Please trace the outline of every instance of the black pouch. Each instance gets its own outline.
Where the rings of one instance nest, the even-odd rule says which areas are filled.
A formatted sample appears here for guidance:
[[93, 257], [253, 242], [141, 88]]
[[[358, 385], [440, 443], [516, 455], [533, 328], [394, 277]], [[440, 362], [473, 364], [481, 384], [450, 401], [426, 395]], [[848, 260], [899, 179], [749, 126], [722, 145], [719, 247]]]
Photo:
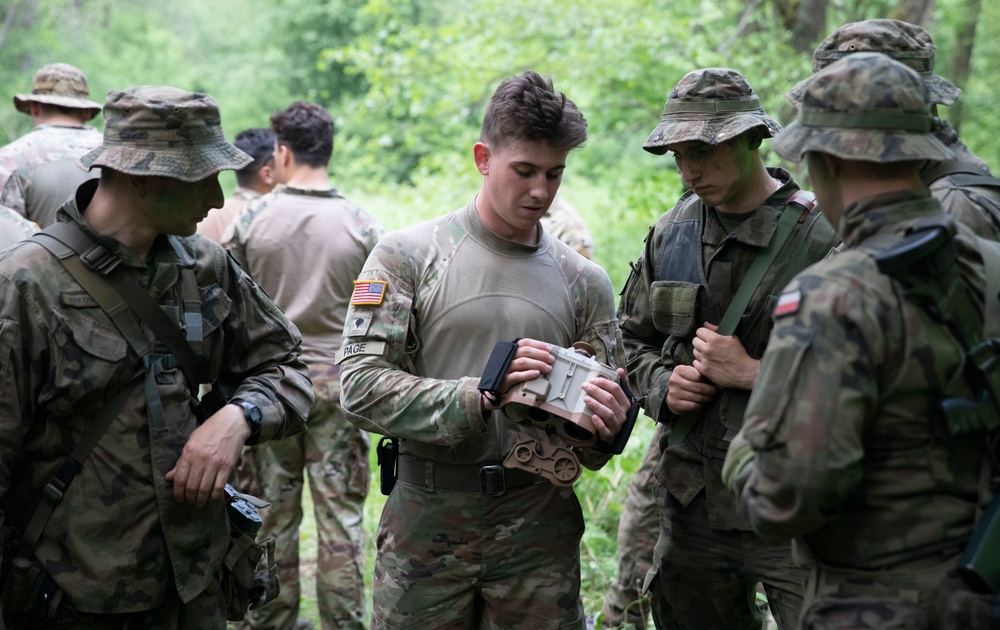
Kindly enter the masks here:
[[[228, 621], [238, 621], [243, 619], [249, 610], [253, 610], [274, 599], [280, 591], [274, 554], [275, 543], [272, 537], [257, 543], [256, 536], [262, 524], [257, 508], [249, 500], [260, 501], [238, 492], [228, 483], [225, 488], [227, 499], [227, 515], [230, 525], [230, 542], [223, 564], [221, 587], [226, 598]], [[265, 567], [258, 566], [266, 555]]]
[[376, 449], [377, 461], [380, 473], [380, 491], [385, 496], [389, 496], [394, 488], [398, 474], [398, 470], [397, 466], [399, 453], [398, 441], [394, 438], [388, 437], [382, 437]]
[[478, 386], [479, 391], [488, 397], [494, 405], [498, 404], [501, 393], [500, 388], [507, 370], [515, 355], [518, 347], [518, 339], [511, 341], [501, 341], [496, 343], [488, 360]]

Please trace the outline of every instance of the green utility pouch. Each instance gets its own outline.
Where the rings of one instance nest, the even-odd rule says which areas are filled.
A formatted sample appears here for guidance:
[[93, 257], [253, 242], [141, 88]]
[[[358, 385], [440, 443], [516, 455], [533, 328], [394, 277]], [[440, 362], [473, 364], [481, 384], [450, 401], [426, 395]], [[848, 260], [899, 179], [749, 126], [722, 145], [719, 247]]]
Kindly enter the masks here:
[[[228, 483], [225, 490], [231, 538], [229, 547], [223, 563], [222, 590], [226, 597], [228, 621], [241, 621], [249, 610], [253, 610], [276, 598], [280, 591], [274, 554], [275, 543], [272, 537], [257, 543], [256, 536], [263, 524], [256, 506], [250, 502], [251, 498], [238, 492]], [[266, 557], [265, 567], [259, 567], [261, 559]]]

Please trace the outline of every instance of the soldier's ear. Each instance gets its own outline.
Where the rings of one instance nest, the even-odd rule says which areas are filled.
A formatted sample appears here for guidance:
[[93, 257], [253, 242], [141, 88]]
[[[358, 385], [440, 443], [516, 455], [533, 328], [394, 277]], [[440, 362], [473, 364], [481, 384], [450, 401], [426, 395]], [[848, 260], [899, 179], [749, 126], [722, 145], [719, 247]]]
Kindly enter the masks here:
[[473, 150], [475, 163], [478, 171], [484, 176], [488, 175], [489, 169], [490, 147], [484, 143], [478, 142], [474, 144]]
[[762, 144], [763, 134], [760, 128], [754, 128], [747, 132], [747, 144], [750, 151], [758, 150]]

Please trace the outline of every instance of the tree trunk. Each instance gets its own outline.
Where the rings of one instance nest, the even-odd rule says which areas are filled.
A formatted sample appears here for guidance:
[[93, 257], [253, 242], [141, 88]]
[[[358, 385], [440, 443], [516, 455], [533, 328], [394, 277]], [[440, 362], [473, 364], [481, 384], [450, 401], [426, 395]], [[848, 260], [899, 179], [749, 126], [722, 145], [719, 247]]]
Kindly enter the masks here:
[[826, 35], [826, 11], [829, 0], [801, 0], [795, 12], [794, 20], [789, 26], [792, 36], [791, 44], [797, 52], [807, 52], [812, 53], [816, 46]]
[[[957, 27], [956, 48], [950, 72], [950, 79], [960, 88], [965, 88], [971, 69], [971, 62], [977, 22], [979, 18], [981, 6], [980, 0], [964, 0], [964, 10], [959, 13], [963, 16]], [[954, 128], [959, 131], [962, 119], [962, 104], [959, 99], [950, 109], [948, 119]]]
[[891, 13], [889, 17], [925, 27], [930, 23], [935, 5], [935, 0], [901, 0], [899, 4]]

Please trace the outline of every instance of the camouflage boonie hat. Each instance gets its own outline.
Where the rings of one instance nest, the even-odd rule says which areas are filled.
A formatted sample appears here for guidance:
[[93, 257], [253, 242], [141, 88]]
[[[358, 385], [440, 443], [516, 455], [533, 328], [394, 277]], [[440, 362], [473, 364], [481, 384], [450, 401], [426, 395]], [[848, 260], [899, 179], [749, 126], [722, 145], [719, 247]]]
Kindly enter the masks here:
[[237, 170], [251, 163], [253, 158], [224, 140], [218, 103], [206, 94], [189, 92], [167, 86], [140, 86], [121, 91], [109, 91], [104, 109], [105, 125], [103, 144], [78, 159], [85, 171], [101, 165], [126, 174], [145, 176], [164, 176], [190, 182], [197, 181], [223, 170]]
[[[898, 20], [884, 19], [875, 19], [844, 24], [822, 42], [815, 50], [813, 56], [813, 74], [848, 55], [860, 52], [881, 52], [910, 67], [920, 74], [929, 87], [932, 104], [950, 105], [957, 101], [961, 90], [951, 83], [933, 73], [935, 52], [935, 46], [929, 33], [920, 26]], [[785, 96], [793, 104], [798, 106], [807, 78], [794, 86]]]
[[13, 98], [14, 105], [18, 112], [30, 114], [30, 102], [37, 102], [71, 108], [90, 110], [89, 120], [101, 111], [101, 104], [88, 99], [89, 91], [84, 73], [74, 66], [63, 63], [46, 64], [35, 73], [31, 94], [16, 94]]
[[763, 127], [765, 137], [771, 137], [781, 129], [780, 125], [766, 114], [758, 98], [745, 78], [737, 71], [726, 68], [706, 68], [688, 73], [674, 87], [668, 96], [660, 122], [643, 145], [643, 149], [651, 153], [661, 155], [667, 152], [667, 146], [688, 141], [699, 141], [714, 145], [727, 141], [753, 128]]
[[910, 160], [944, 160], [952, 158], [954, 153], [932, 134], [934, 119], [930, 112], [930, 99], [928, 87], [918, 73], [907, 66], [879, 53], [857, 53], [843, 58], [813, 75], [806, 84], [797, 119], [774, 138], [772, 146], [778, 154], [787, 159], [798, 162], [806, 152], [815, 151], [846, 159], [882, 163]]

